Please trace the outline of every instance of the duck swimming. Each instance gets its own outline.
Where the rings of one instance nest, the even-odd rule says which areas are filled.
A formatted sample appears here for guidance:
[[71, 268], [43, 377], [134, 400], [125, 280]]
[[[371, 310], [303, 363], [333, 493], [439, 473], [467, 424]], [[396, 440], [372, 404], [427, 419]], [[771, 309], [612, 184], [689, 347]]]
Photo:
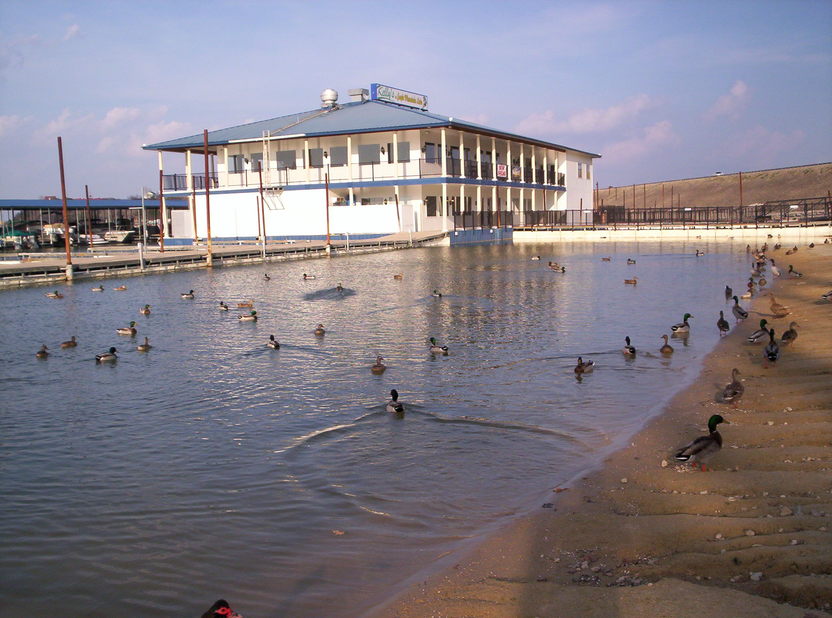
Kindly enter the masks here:
[[684, 335], [690, 332], [690, 326], [687, 319], [694, 317], [690, 314], [685, 312], [682, 322], [672, 325], [671, 328], [674, 334], [680, 335]]
[[269, 281], [271, 278], [268, 273], [264, 273], [264, 280]]
[[113, 287], [114, 291], [125, 291], [127, 290], [127, 286], [126, 285], [122, 285], [114, 288]]
[[237, 307], [240, 308], [249, 308], [253, 307], [253, 302], [254, 301], [250, 300], [249, 301], [245, 301], [237, 303]]
[[735, 404], [739, 401], [744, 393], [744, 386], [738, 378], [740, 372], [736, 367], [732, 371], [732, 381], [724, 387], [722, 394], [722, 400], [725, 402], [732, 402]]
[[636, 354], [636, 348], [631, 345], [631, 341], [628, 335], [625, 338], [625, 346], [621, 349], [624, 356], [630, 357], [634, 357]]
[[46, 359], [49, 355], [48, 348], [45, 344], [43, 344], [40, 349], [35, 354], [36, 358], [42, 359]]
[[436, 289], [434, 289], [431, 295], [434, 297], [439, 298], [443, 297], [442, 296], [441, 292], [440, 294]]
[[732, 312], [737, 322], [737, 323], [741, 320], [747, 319], [749, 313], [739, 305], [739, 300], [737, 296], [733, 296], [734, 304], [732, 308]]
[[433, 354], [448, 355], [449, 348], [446, 346], [442, 346], [438, 345], [434, 337], [430, 337], [429, 342], [429, 351]]
[[382, 361], [384, 360], [382, 356], [378, 355], [375, 362], [371, 367], [371, 373], [378, 375], [384, 373], [386, 367]]
[[633, 285], [637, 285], [637, 277], [635, 277], [631, 279], [625, 279], [624, 282], [626, 284]]
[[627, 264], [629, 265], [636, 264], [636, 260], [634, 259], [628, 258], [627, 260]]
[[765, 346], [763, 354], [765, 359], [771, 362], [775, 362], [778, 360], [780, 353], [780, 349], [778, 345], [775, 340], [774, 329], [769, 329], [769, 335], [770, 339], [769, 343]]
[[718, 415], [712, 415], [708, 421], [708, 428], [709, 434], [706, 436], [700, 436], [678, 451], [675, 455], [675, 459], [679, 461], [695, 463], [700, 462], [702, 471], [706, 470], [705, 461], [710, 458], [721, 450], [723, 439], [715, 427], [721, 423], [726, 422], [722, 416]]
[[766, 328], [767, 320], [765, 319], [761, 319], [759, 324], [759, 328], [753, 332], [746, 338], [749, 343], [758, 343], [765, 338], [769, 336], [768, 329]]
[[56, 299], [60, 299], [64, 297], [61, 293], [56, 290], [54, 292], [50, 292], [45, 294], [46, 298]]
[[695, 256], [698, 257], [705, 255], [705, 252], [702, 251], [697, 249], [695, 252]]
[[798, 332], [794, 329], [800, 325], [796, 322], [792, 321], [789, 326], [789, 328], [782, 334], [781, 339], [781, 345], [788, 345], [794, 342], [798, 336]]
[[132, 336], [136, 336], [137, 330], [135, 327], [135, 321], [131, 321], [128, 327], [124, 327], [116, 329], [117, 334], [121, 335]]
[[181, 293], [181, 295], [180, 295], [182, 299], [195, 299], [194, 290], [190, 290], [189, 292], [185, 293]]
[[319, 323], [314, 330], [314, 334], [317, 336], [324, 336], [326, 332], [323, 325]]
[[76, 347], [77, 345], [76, 336], [72, 335], [70, 340], [62, 342], [61, 344], [61, 348], [65, 348]]
[[723, 311], [719, 311], [719, 318], [717, 322], [717, 326], [719, 331], [720, 337], [727, 333], [730, 329], [730, 325], [727, 320], [725, 320]]
[[100, 286], [91, 288], [91, 291], [96, 292], [103, 292], [104, 290], [104, 289], [103, 285], [98, 285]]
[[137, 346], [137, 350], [140, 352], [147, 352], [151, 350], [153, 346], [149, 343], [149, 341], [148, 337], [144, 337], [144, 343]]
[[108, 352], [96, 355], [95, 359], [97, 363], [113, 362], [117, 360], [116, 349], [115, 347], [111, 347]]
[[403, 278], [403, 274], [398, 273], [393, 275], [393, 279], [396, 280], [402, 280]]
[[146, 304], [146, 305], [139, 310], [140, 314], [145, 315], [150, 315], [151, 311], [151, 306]]
[[275, 338], [273, 334], [269, 336], [269, 340], [265, 344], [270, 348], [275, 350], [280, 348], [280, 344], [279, 343]]
[[316, 279], [316, 276], [314, 275], [308, 275], [307, 273], [303, 273], [302, 279], [305, 280], [312, 280]]
[[223, 301], [220, 301], [219, 306], [219, 310], [222, 311], [227, 311], [229, 310], [229, 306]]
[[402, 403], [398, 401], [399, 394], [395, 388], [390, 391], [391, 399], [386, 406], [386, 411], [392, 413], [400, 414], [404, 413], [404, 407]]
[[584, 362], [581, 357], [578, 357], [577, 363], [574, 369], [574, 372], [579, 375], [585, 373], [589, 373], [593, 371], [595, 363], [591, 360]]
[[257, 321], [258, 318], [256, 314], [257, 312], [253, 310], [247, 315], [238, 315], [238, 321]]
[[668, 344], [668, 337], [665, 333], [662, 337], [664, 341], [664, 345], [661, 346], [660, 351], [663, 355], [668, 356], [673, 354], [674, 350], [672, 346]]

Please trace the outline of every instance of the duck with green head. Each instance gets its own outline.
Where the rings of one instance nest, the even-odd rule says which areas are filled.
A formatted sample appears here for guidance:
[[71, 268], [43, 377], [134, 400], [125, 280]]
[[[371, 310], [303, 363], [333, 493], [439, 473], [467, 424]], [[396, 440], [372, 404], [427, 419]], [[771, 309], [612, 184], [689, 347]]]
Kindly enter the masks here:
[[690, 325], [688, 321], [690, 318], [695, 317], [688, 313], [685, 313], [681, 322], [671, 326], [671, 329], [675, 335], [687, 335], [690, 331]]
[[124, 327], [116, 329], [117, 334], [121, 335], [130, 336], [136, 336], [137, 330], [135, 327], [135, 321], [131, 321], [128, 327]]
[[719, 415], [712, 415], [708, 421], [708, 435], [698, 437], [675, 453], [675, 460], [683, 462], [689, 462], [695, 465], [696, 461], [700, 463], [703, 472], [707, 469], [705, 462], [721, 450], [723, 442], [722, 437], [716, 428], [719, 423], [727, 423], [723, 417]]
[[449, 351], [448, 346], [442, 346], [437, 343], [435, 337], [430, 337], [429, 342], [429, 350], [432, 354], [437, 355], [448, 355]]
[[759, 324], [759, 328], [751, 333], [747, 338], [748, 343], [758, 343], [769, 335], [768, 330], [766, 327], [767, 323], [767, 319], [761, 319]]

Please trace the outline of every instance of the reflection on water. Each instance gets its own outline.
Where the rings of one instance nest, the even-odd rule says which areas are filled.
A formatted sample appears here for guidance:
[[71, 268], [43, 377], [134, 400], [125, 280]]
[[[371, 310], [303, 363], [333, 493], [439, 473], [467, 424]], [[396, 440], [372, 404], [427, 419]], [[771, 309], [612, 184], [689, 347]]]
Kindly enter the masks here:
[[[0, 363], [4, 384], [0, 431], [0, 477], [5, 495], [0, 511], [0, 585], [5, 607], [13, 613], [54, 614], [59, 606], [92, 615], [197, 615], [221, 595], [251, 615], [356, 615], [390, 592], [402, 580], [488, 526], [530, 508], [637, 427], [686, 380], [718, 338], [716, 322], [726, 283], [738, 287], [746, 275], [744, 247], [698, 245], [708, 253], [696, 259], [693, 246], [679, 243], [602, 244], [534, 245], [424, 249], [315, 261], [316, 280], [303, 280], [304, 263], [268, 264], [269, 281], [261, 265], [125, 279], [128, 290], [91, 293], [92, 282], [63, 287], [64, 299], [45, 299], [41, 288], [0, 292]], [[686, 311], [692, 314], [690, 337], [674, 341], [675, 355], [661, 358], [662, 338]], [[384, 412], [390, 389], [397, 388], [407, 411], [402, 419]], [[113, 345], [120, 351], [117, 363], [97, 366], [93, 357]], [[239, 322], [237, 305], [251, 299], [259, 320]], [[595, 371], [575, 380], [576, 357], [595, 361]], [[427, 341], [432, 336], [451, 349], [448, 356], [430, 354]], [[627, 361], [620, 351], [628, 334], [639, 354]], [[385, 357], [386, 373], [373, 376], [369, 370], [378, 353]], [[135, 339], [115, 334], [131, 320], [137, 321]], [[44, 342], [53, 354], [43, 362], [33, 355]], [[567, 273], [554, 273], [546, 265], [549, 260], [567, 265]], [[148, 354], [135, 350], [146, 335], [154, 347]], [[78, 336], [78, 347], [61, 349], [59, 342]], [[281, 342], [279, 351], [266, 346], [270, 333]], [[312, 333], [319, 322], [326, 326], [325, 338]], [[179, 294], [191, 288], [196, 298], [184, 301]], [[138, 314], [144, 304], [152, 305], [151, 315]], [[637, 275], [638, 286], [623, 284]], [[233, 310], [219, 311], [220, 300]]]

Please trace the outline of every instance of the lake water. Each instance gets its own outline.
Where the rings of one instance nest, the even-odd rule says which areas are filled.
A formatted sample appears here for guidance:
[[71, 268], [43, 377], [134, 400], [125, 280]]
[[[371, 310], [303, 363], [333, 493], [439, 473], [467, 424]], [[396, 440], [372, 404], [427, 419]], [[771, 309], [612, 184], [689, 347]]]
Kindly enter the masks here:
[[[246, 616], [358, 616], [399, 589], [405, 581], [436, 567], [437, 558], [501, 523], [551, 500], [551, 489], [597, 461], [639, 427], [696, 374], [703, 356], [715, 345], [725, 283], [743, 292], [750, 265], [744, 245], [678, 243], [528, 245], [421, 249], [340, 258], [104, 280], [105, 293], [92, 293], [93, 281], [61, 287], [63, 300], [46, 299], [42, 287], [0, 292], [0, 374], [3, 383], [0, 422], [0, 605], [8, 615], [197, 616], [221, 596]], [[659, 356], [660, 337], [687, 312], [693, 314], [691, 335], [668, 360]], [[384, 411], [391, 387], [398, 389], [407, 414], [400, 419]], [[236, 302], [253, 298], [259, 321], [238, 322]], [[577, 356], [596, 361], [596, 372], [577, 381], [573, 369]], [[93, 357], [112, 346], [119, 349], [118, 362], [97, 366]], [[449, 356], [432, 356], [425, 341], [432, 336], [451, 349]], [[626, 361], [620, 351], [628, 334], [640, 354]], [[377, 353], [384, 356], [388, 370], [378, 377], [369, 371]], [[114, 330], [136, 320], [138, 337], [118, 336]], [[145, 335], [155, 347], [146, 355], [135, 350]], [[282, 343], [277, 352], [264, 345], [271, 333]], [[44, 361], [34, 357], [42, 343], [53, 353]], [[550, 271], [549, 259], [566, 265], [566, 274]], [[79, 339], [77, 348], [59, 348], [73, 334]], [[324, 338], [312, 334], [319, 321], [328, 329]], [[217, 310], [220, 299], [233, 306], [229, 313]], [[138, 314], [142, 305], [152, 304], [151, 316]], [[195, 300], [179, 297], [193, 288]], [[637, 276], [637, 287], [622, 281]]]

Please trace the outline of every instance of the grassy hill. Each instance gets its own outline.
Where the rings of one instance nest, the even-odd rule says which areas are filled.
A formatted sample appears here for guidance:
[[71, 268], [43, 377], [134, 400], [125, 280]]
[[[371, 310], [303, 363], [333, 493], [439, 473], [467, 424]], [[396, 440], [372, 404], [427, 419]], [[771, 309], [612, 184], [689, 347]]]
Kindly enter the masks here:
[[[596, 208], [603, 206], [625, 206], [629, 208], [649, 208], [667, 206], [676, 205], [684, 207], [719, 206], [740, 206], [740, 174], [724, 174], [711, 176], [599, 189], [597, 199]], [[742, 172], [742, 205], [773, 201], [826, 196], [832, 191], [832, 162], [794, 167], [746, 172]]]

